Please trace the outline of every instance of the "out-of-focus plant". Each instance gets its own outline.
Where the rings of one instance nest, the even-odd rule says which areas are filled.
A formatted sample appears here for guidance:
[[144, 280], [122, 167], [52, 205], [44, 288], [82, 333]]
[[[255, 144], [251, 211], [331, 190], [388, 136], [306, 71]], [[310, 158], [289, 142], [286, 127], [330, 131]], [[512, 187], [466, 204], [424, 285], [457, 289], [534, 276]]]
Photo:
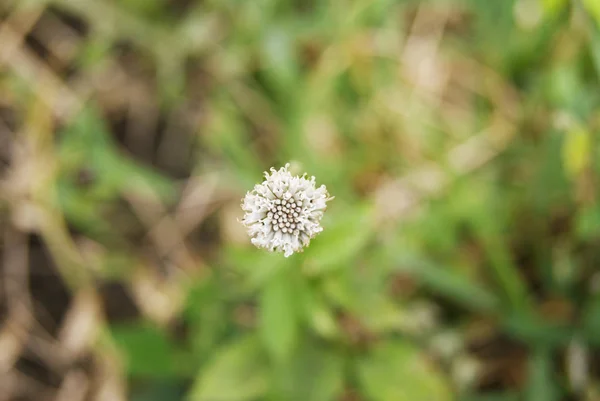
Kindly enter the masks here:
[[[10, 68], [0, 76], [0, 118], [8, 104], [23, 123], [9, 177], [27, 177], [35, 163], [22, 161], [42, 155], [50, 161], [44, 186], [30, 198], [9, 178], [0, 211], [18, 223], [36, 215], [35, 201], [54, 212], [60, 230], [40, 232], [52, 251], [79, 255], [74, 266], [86, 273], [85, 289], [123, 286], [127, 301], [108, 313], [90, 346], [99, 354], [111, 349], [122, 366], [133, 400], [242, 401], [451, 401], [596, 399], [600, 382], [596, 369], [600, 334], [598, 275], [600, 224], [598, 141], [600, 93], [600, 3], [591, 0], [329, 1], [141, 1], [50, 0], [12, 3], [9, 13], [34, 10], [44, 17], [39, 28], [0, 56]], [[315, 181], [290, 175], [287, 166], [274, 171], [248, 195], [240, 211], [239, 200], [269, 166], [284, 166], [287, 160], [297, 160], [326, 187], [315, 187]], [[63, 47], [43, 41], [46, 27], [62, 26]], [[55, 127], [36, 120], [40, 102], [58, 115]], [[40, 68], [23, 49], [49, 47]], [[292, 182], [303, 196], [281, 192], [280, 183]], [[1, 36], [13, 40], [18, 29], [0, 31]], [[38, 132], [51, 132], [56, 136], [42, 141]], [[108, 305], [114, 292], [97, 297]], [[336, 198], [323, 214], [330, 191]], [[27, 68], [16, 68], [9, 60], [20, 60]], [[23, 29], [28, 19], [20, 18], [14, 26]], [[39, 153], [26, 153], [39, 141]]]

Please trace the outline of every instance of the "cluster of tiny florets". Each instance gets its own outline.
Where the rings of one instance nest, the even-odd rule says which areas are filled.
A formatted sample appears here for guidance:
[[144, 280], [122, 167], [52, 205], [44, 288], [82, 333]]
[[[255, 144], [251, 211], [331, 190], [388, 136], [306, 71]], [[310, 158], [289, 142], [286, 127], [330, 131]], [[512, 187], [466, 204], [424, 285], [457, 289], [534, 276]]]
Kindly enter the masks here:
[[326, 202], [332, 199], [329, 195], [324, 185], [317, 188], [315, 184], [315, 176], [307, 180], [306, 175], [301, 176], [294, 176], [288, 171], [289, 163], [278, 170], [271, 168], [270, 173], [265, 172], [265, 181], [256, 185], [253, 190], [247, 193], [242, 202], [242, 208], [245, 213], [242, 223], [246, 226], [252, 242], [255, 246], [272, 251], [284, 252], [286, 258], [295, 252], [301, 252], [309, 243], [311, 239], [321, 231], [320, 221], [326, 208]]
[[299, 231], [297, 228], [299, 214], [302, 210], [299, 204], [292, 198], [288, 200], [284, 199], [275, 199], [272, 206], [267, 213], [267, 217], [272, 219], [271, 224], [274, 232], [281, 230], [284, 233], [288, 233], [296, 235], [299, 235]]

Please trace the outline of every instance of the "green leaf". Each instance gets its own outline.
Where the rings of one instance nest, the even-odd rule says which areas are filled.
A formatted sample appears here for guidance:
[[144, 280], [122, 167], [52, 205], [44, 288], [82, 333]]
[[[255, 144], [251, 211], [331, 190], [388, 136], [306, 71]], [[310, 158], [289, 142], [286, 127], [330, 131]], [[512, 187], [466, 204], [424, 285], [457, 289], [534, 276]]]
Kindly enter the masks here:
[[534, 313], [525, 311], [518, 311], [507, 316], [504, 321], [505, 329], [513, 336], [527, 343], [542, 345], [550, 347], [553, 346], [565, 345], [569, 342], [573, 334], [574, 328], [568, 325], [560, 325], [546, 321]]
[[530, 310], [531, 308], [529, 297], [525, 285], [524, 281], [519, 270], [514, 261], [507, 243], [507, 238], [504, 231], [500, 228], [503, 223], [499, 223], [496, 216], [492, 216], [482, 213], [475, 213], [472, 226], [486, 253], [489, 261], [490, 269], [498, 286], [502, 293], [506, 305], [515, 310]]
[[274, 359], [278, 361], [282, 361], [288, 358], [293, 350], [298, 338], [298, 315], [296, 306], [294, 301], [295, 299], [294, 287], [290, 275], [284, 271], [271, 278], [262, 291], [260, 295], [260, 334], [266, 348]]
[[595, 19], [596, 23], [600, 25], [600, 3], [596, 0], [583, 0], [583, 3], [585, 7], [590, 14]]
[[537, 348], [530, 357], [528, 371], [528, 382], [526, 390], [526, 401], [554, 401], [559, 399], [558, 388], [557, 390], [556, 381], [552, 374], [553, 368], [553, 364], [551, 352], [546, 348]]
[[575, 128], [567, 132], [565, 138], [562, 149], [562, 155], [564, 168], [571, 178], [577, 178], [583, 170], [590, 165], [591, 157], [591, 142], [590, 133], [582, 127], [575, 127]]
[[228, 315], [228, 311], [225, 306], [225, 299], [219, 279], [217, 274], [201, 280], [196, 280], [191, 282], [185, 303], [185, 307], [183, 311], [183, 317], [189, 329], [189, 341], [192, 352], [197, 356], [197, 361], [199, 364], [206, 361], [206, 359], [227, 332], [229, 321], [222, 316]]
[[588, 301], [584, 309], [583, 316], [583, 330], [585, 337], [586, 341], [595, 346], [600, 346], [600, 297], [596, 296]]
[[404, 341], [399, 340], [380, 344], [369, 354], [359, 359], [356, 367], [360, 387], [369, 399], [375, 401], [413, 401], [417, 400], [438, 401], [452, 400], [452, 393], [446, 379], [441, 374], [416, 347]]
[[103, 121], [92, 107], [83, 110], [70, 126], [61, 133], [60, 156], [63, 172], [68, 173], [83, 167], [89, 168], [96, 178], [97, 186], [104, 186], [102, 193], [110, 197], [126, 190], [140, 191], [153, 190], [159, 195], [167, 198], [174, 195], [174, 188], [167, 178], [156, 173], [149, 168], [135, 162], [120, 152], [117, 145], [112, 139]]
[[305, 252], [305, 262], [302, 270], [309, 275], [317, 275], [347, 266], [354, 259], [362, 253], [368, 242], [372, 237], [372, 223], [371, 209], [368, 205], [357, 206], [350, 211], [338, 213], [337, 217], [330, 220], [332, 224], [327, 226], [325, 230], [316, 238], [312, 242]]
[[[59, 152], [60, 170], [57, 182], [57, 201], [69, 222], [93, 236], [117, 236], [103, 212], [124, 193], [131, 192], [141, 195], [150, 192], [166, 201], [171, 200], [175, 194], [175, 187], [167, 178], [136, 162], [121, 153], [116, 143], [114, 143], [103, 121], [93, 108], [86, 108], [60, 135]], [[78, 176], [83, 172], [90, 176], [90, 182], [82, 185], [78, 181]]]
[[539, 0], [542, 4], [545, 12], [549, 14], [550, 15], [555, 15], [559, 12], [568, 4], [568, 0]]
[[284, 367], [275, 372], [276, 381], [275, 399], [290, 401], [333, 401], [342, 390], [343, 382], [343, 360], [341, 356], [330, 348], [320, 347], [314, 344], [304, 344]]
[[537, 147], [533, 150], [525, 153], [524, 156], [531, 159], [537, 159], [534, 163], [534, 167], [536, 171], [528, 189], [532, 201], [532, 205], [538, 213], [550, 213], [551, 210], [559, 205], [566, 204], [570, 206], [568, 203], [571, 197], [571, 186], [560, 161], [564, 137], [558, 132], [554, 131], [549, 133], [547, 139], [541, 148]]
[[293, 38], [287, 27], [280, 25], [272, 25], [266, 28], [262, 42], [262, 61], [264, 66], [267, 70], [267, 78], [271, 80], [276, 89], [279, 90], [287, 96], [292, 95], [293, 91], [291, 91], [296, 80], [298, 62], [294, 53]]
[[576, 220], [576, 232], [579, 237], [587, 240], [596, 237], [600, 236], [600, 207], [593, 205], [580, 208], [577, 213]]
[[272, 277], [287, 269], [294, 262], [294, 258], [282, 258], [282, 255], [278, 253], [267, 252], [261, 249], [257, 249], [253, 247], [228, 247], [226, 254], [227, 262], [240, 272], [244, 277], [245, 290], [252, 292], [263, 287]]
[[[589, 29], [589, 45], [592, 58], [596, 72], [596, 76], [600, 76], [600, 31], [597, 29]], [[599, 26], [600, 24], [600, 19], [596, 19]]]
[[269, 387], [269, 375], [266, 357], [258, 340], [254, 337], [248, 336], [219, 350], [212, 361], [199, 374], [188, 396], [188, 401], [244, 401], [256, 399], [264, 395]]
[[499, 392], [480, 394], [465, 396], [464, 398], [460, 398], [464, 401], [517, 401], [521, 400], [520, 395], [515, 391], [509, 391], [507, 392]]
[[130, 396], [130, 401], [182, 401], [185, 393], [185, 382], [166, 380], [154, 380], [150, 382], [145, 381], [138, 384], [136, 383], [132, 383], [129, 390]]
[[185, 373], [185, 363], [182, 364], [184, 355], [166, 336], [155, 327], [148, 325], [134, 324], [136, 325], [125, 325], [113, 326], [110, 330], [116, 345], [121, 350], [126, 362], [128, 373], [133, 376], [144, 377], [156, 377], [173, 376], [179, 373]]
[[317, 334], [326, 338], [334, 338], [339, 335], [339, 331], [334, 313], [324, 300], [321, 293], [307, 286], [302, 291], [301, 296], [299, 299], [304, 316], [310, 326]]
[[499, 303], [497, 299], [490, 290], [480, 286], [468, 277], [458, 272], [447, 266], [438, 266], [433, 263], [421, 259], [409, 258], [404, 255], [400, 260], [399, 269], [403, 271], [407, 271], [413, 274], [423, 285], [441, 295], [445, 296], [462, 305], [471, 309], [490, 312], [496, 309]]

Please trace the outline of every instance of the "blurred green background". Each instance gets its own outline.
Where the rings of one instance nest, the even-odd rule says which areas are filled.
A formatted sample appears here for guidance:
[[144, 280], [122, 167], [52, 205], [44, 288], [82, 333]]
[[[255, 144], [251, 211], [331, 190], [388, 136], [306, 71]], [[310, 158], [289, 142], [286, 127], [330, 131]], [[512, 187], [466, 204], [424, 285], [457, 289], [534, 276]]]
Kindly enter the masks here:
[[[0, 400], [195, 401], [510, 401], [600, 400], [600, 205], [599, 201], [600, 61], [600, 0], [253, 0], [0, 0], [0, 54], [0, 297]], [[313, 176], [335, 196], [323, 219], [324, 230], [304, 253], [287, 258], [253, 248], [241, 224], [240, 198], [262, 179], [262, 171], [289, 163]]]

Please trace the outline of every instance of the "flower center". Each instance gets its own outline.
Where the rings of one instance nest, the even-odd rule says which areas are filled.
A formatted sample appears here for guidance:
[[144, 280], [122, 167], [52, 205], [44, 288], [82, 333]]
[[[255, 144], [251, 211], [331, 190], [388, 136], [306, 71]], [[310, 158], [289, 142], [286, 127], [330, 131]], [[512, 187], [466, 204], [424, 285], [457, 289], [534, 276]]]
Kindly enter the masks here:
[[272, 207], [268, 210], [267, 216], [272, 219], [272, 229], [276, 232], [280, 230], [284, 233], [294, 234], [295, 235], [299, 234], [299, 229], [298, 218], [302, 209], [299, 203], [292, 198], [290, 199], [276, 199], [273, 203]]

